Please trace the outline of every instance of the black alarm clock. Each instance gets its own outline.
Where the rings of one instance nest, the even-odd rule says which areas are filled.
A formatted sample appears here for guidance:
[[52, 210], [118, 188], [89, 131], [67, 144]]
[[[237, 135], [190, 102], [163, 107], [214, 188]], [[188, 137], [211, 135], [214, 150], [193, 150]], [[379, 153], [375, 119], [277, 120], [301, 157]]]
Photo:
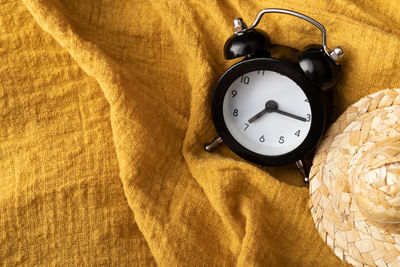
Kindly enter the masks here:
[[[309, 17], [293, 11], [281, 9], [265, 9], [260, 12], [252, 26], [248, 29], [240, 18], [234, 20], [234, 33], [226, 42], [224, 48], [224, 55], [226, 59], [244, 57], [244, 59], [230, 67], [219, 80], [214, 90], [211, 105], [212, 116], [214, 124], [219, 136], [209, 144], [205, 145], [205, 150], [210, 151], [219, 144], [224, 143], [235, 153], [244, 159], [254, 163], [266, 166], [278, 166], [295, 163], [301, 172], [305, 181], [308, 182], [308, 176], [303, 159], [314, 150], [323, 133], [327, 118], [329, 97], [327, 93], [336, 85], [340, 71], [339, 59], [343, 54], [343, 50], [338, 46], [331, 51], [328, 51], [326, 43], [326, 30], [321, 24]], [[322, 45], [309, 45], [302, 52], [286, 46], [272, 45], [267, 34], [255, 28], [265, 13], [282, 13], [298, 17], [318, 27], [322, 33]]]

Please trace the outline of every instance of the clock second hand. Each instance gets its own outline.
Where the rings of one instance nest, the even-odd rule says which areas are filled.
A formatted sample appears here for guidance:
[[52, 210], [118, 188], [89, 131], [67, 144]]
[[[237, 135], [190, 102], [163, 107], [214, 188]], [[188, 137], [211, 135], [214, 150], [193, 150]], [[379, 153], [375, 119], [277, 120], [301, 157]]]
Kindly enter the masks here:
[[249, 124], [253, 123], [255, 121], [259, 118], [266, 114], [266, 113], [270, 113], [275, 112], [282, 115], [305, 122], [307, 121], [307, 119], [290, 113], [283, 111], [278, 109], [278, 105], [276, 101], [272, 100], [268, 100], [265, 105], [265, 109], [264, 109], [258, 113], [248, 120]]

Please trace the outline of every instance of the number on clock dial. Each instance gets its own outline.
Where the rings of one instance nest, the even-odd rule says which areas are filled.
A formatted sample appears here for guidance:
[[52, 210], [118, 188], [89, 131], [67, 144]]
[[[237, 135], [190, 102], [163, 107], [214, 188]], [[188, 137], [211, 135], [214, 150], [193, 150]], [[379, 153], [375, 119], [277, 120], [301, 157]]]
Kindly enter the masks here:
[[249, 84], [250, 80], [249, 76], [241, 76], [241, 83], [248, 84]]

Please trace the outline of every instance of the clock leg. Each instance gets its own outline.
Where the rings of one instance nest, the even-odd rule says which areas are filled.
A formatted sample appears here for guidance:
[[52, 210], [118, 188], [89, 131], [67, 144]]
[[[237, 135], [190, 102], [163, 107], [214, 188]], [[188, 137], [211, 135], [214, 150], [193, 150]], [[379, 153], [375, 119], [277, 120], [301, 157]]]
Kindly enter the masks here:
[[213, 141], [209, 143], [204, 145], [204, 149], [208, 152], [211, 152], [214, 148], [223, 143], [223, 141], [221, 137], [217, 136]]
[[305, 165], [303, 160], [298, 160], [296, 163], [298, 169], [303, 177], [305, 183], [308, 183], [309, 182], [309, 178], [305, 168]]

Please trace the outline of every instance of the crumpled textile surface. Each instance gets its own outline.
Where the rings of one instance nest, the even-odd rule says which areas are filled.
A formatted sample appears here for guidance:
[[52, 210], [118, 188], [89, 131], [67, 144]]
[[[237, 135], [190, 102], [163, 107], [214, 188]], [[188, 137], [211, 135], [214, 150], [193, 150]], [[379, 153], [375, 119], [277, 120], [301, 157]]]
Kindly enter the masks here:
[[[334, 94], [334, 112], [338, 114], [362, 96], [384, 88], [400, 86], [400, 6], [397, 1], [294, 0], [280, 1], [178, 1], [0, 0], [0, 262], [6, 266], [24, 265], [29, 266], [61, 265], [66, 266], [132, 265], [195, 266], [335, 266], [343, 265], [322, 241], [316, 230], [308, 209], [308, 190], [294, 166], [271, 168], [256, 166], [243, 161], [222, 145], [212, 153], [205, 153], [202, 146], [216, 135], [211, 119], [210, 104], [212, 89], [219, 77], [233, 62], [223, 60], [222, 45], [232, 32], [232, 19], [240, 16], [250, 25], [262, 8], [286, 8], [307, 14], [327, 27], [329, 46], [342, 45], [346, 54], [342, 62], [344, 73]], [[271, 35], [272, 42], [292, 46], [300, 49], [308, 44], [320, 42], [320, 33], [311, 25], [289, 16], [272, 14], [264, 16], [259, 26]]]

